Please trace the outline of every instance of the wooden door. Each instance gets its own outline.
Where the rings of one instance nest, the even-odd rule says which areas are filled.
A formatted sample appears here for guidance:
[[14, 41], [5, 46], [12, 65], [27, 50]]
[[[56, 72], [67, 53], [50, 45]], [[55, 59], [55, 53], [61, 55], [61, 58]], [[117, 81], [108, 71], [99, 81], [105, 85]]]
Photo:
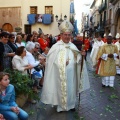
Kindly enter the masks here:
[[7, 23], [5, 23], [2, 28], [4, 31], [13, 32], [13, 28], [11, 24]]

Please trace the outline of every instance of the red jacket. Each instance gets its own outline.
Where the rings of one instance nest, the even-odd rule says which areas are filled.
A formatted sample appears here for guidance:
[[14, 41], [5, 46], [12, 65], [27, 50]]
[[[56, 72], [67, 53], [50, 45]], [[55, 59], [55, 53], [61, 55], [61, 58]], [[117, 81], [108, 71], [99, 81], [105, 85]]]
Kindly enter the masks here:
[[87, 51], [89, 50], [90, 46], [90, 41], [87, 39], [85, 39], [84, 43], [85, 47], [84, 50]]
[[45, 39], [44, 41], [43, 38], [38, 38], [38, 43], [40, 44], [40, 48], [41, 48], [43, 52], [45, 48], [48, 47], [48, 43]]

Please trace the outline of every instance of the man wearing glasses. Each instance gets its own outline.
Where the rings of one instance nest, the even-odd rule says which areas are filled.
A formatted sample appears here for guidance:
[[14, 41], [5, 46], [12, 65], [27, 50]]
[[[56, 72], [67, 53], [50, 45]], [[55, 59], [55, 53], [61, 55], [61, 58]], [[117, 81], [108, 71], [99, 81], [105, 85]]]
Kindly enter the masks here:
[[[74, 44], [70, 42], [71, 37], [73, 29], [73, 27], [71, 23], [67, 21], [63, 21], [59, 27], [61, 35], [61, 40], [54, 44], [48, 53], [47, 58], [46, 56], [46, 61], [45, 74], [43, 86], [41, 97], [41, 101], [46, 104], [49, 104], [57, 106], [57, 112], [66, 111], [72, 110], [73, 112], [75, 110], [75, 106], [76, 98], [77, 93], [89, 88], [89, 84], [87, 72], [85, 64], [85, 62], [84, 61], [82, 72], [82, 76], [80, 80], [80, 72], [81, 72], [80, 68], [82, 55], [85, 55], [85, 52], [80, 52]], [[86, 74], [85, 76], [83, 75]]]

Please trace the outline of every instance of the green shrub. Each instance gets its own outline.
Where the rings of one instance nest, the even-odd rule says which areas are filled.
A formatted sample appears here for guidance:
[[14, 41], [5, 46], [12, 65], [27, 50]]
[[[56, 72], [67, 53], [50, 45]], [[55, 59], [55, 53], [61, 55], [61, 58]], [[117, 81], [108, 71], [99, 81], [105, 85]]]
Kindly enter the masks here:
[[38, 95], [34, 93], [31, 87], [33, 83], [33, 80], [27, 75], [23, 75], [20, 71], [7, 69], [5, 70], [4, 71], [10, 74], [10, 84], [14, 85], [15, 89], [16, 97], [20, 95], [21, 94], [28, 95], [29, 98], [39, 99]]

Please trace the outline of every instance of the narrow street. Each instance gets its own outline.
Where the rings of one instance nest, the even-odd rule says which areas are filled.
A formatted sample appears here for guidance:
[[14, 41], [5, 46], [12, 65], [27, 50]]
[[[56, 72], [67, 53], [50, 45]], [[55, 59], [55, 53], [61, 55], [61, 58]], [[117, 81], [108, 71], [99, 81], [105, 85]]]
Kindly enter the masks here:
[[102, 88], [101, 82], [101, 78], [97, 75], [95, 73], [91, 66], [91, 62], [89, 58], [89, 54], [88, 52], [87, 60], [86, 64], [87, 64], [89, 76], [90, 82], [90, 89], [87, 90], [82, 93], [81, 92], [80, 100], [80, 104], [77, 104], [76, 107], [76, 112], [71, 112], [73, 111], [58, 113], [56, 112], [56, 108], [48, 105], [44, 105], [40, 102], [39, 102], [35, 105], [34, 105], [27, 103], [24, 107], [24, 108], [30, 115], [29, 120], [108, 120], [120, 120], [120, 81], [120, 76], [116, 75], [115, 83], [115, 87], [114, 88], [110, 88], [106, 87], [107, 88]]

